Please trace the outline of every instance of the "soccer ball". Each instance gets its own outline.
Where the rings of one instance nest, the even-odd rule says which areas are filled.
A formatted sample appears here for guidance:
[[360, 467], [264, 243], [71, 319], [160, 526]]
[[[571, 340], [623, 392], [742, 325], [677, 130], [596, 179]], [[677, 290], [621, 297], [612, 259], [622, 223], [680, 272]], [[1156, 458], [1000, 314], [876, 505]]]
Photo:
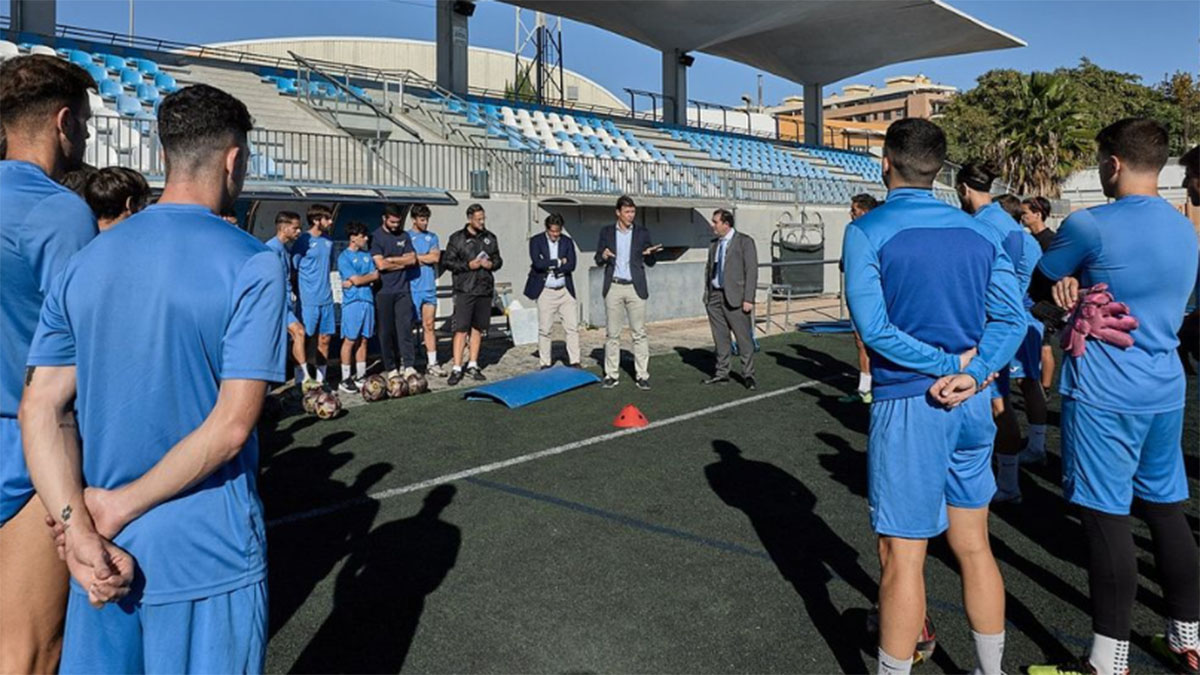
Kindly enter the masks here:
[[331, 419], [335, 417], [341, 412], [342, 408], [339, 398], [334, 394], [330, 392], [321, 392], [318, 397], [314, 407], [314, 412], [318, 418], [325, 420]]
[[388, 381], [381, 375], [375, 374], [367, 377], [363, 380], [360, 388], [360, 392], [365, 401], [372, 402], [382, 400], [388, 395]]
[[408, 384], [409, 393], [414, 395], [427, 393], [429, 389], [428, 382], [425, 376], [419, 373], [415, 373], [408, 375], [406, 379]]
[[315, 414], [318, 403], [325, 392], [319, 387], [310, 389], [303, 395], [302, 402], [303, 409], [309, 414]]
[[393, 375], [388, 378], [387, 385], [387, 392], [389, 397], [394, 398], [403, 398], [409, 394], [409, 386], [407, 381], [399, 375]]
[[323, 389], [322, 383], [314, 379], [306, 379], [302, 382], [301, 389], [303, 394], [307, 394], [314, 390], [319, 390]]

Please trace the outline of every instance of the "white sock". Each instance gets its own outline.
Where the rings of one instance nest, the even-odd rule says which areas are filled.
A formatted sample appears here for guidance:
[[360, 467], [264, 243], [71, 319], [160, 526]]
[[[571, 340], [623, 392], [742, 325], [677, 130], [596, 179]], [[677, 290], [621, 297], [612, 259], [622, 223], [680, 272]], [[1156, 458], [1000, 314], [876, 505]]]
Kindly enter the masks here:
[[998, 488], [1001, 492], [1010, 493], [1019, 492], [1018, 476], [1019, 472], [1019, 458], [1015, 455], [997, 455], [998, 470], [997, 473], [997, 484]]
[[1046, 424], [1031, 424], [1026, 448], [1027, 447], [1031, 453], [1038, 454], [1045, 454]]
[[348, 364], [342, 364], [341, 367], [342, 381], [348, 381], [351, 377], [351, 366]]
[[427, 362], [429, 366], [433, 366], [437, 365], [437, 354], [436, 350], [431, 352], [427, 352]]
[[1200, 622], [1194, 621], [1180, 621], [1168, 618], [1166, 634], [1169, 646], [1173, 651], [1180, 652], [1187, 650], [1195, 650], [1200, 649]]
[[887, 654], [881, 646], [878, 650], [878, 675], [908, 675], [911, 671], [913, 660], [911, 656], [906, 660], [897, 659]]
[[404, 369], [403, 374], [406, 378], [410, 375], [416, 374], [416, 369], [410, 366]]
[[1003, 675], [1001, 667], [1005, 640], [1005, 633], [991, 634], [981, 634], [972, 630], [975, 647], [977, 663], [974, 675]]
[[358, 379], [362, 379], [366, 377], [367, 367], [366, 361], [360, 361], [356, 363], [357, 377]]
[[326, 381], [327, 365], [319, 365], [317, 368], [317, 378], [318, 382], [324, 383]]
[[468, 369], [475, 368], [477, 369], [479, 367], [477, 363], [478, 362], [471, 360], [468, 365]]
[[453, 372], [461, 372], [462, 370], [462, 366], [456, 364], [456, 365], [453, 366]]
[[1094, 633], [1089, 659], [1089, 661], [1096, 670], [1097, 675], [1125, 675], [1128, 671], [1129, 640], [1119, 640]]
[[301, 385], [308, 376], [306, 366], [305, 364], [298, 364], [295, 368], [295, 379], [297, 385]]
[[860, 373], [859, 378], [857, 391], [862, 394], [869, 393], [872, 387], [872, 376], [868, 373]]

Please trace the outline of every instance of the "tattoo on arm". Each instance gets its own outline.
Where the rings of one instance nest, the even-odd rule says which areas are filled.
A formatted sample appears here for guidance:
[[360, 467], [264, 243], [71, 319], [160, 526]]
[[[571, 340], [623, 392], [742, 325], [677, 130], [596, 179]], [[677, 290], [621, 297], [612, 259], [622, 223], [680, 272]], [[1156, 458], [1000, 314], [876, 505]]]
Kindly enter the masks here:
[[69, 528], [70, 524], [69, 521], [73, 512], [71, 505], [67, 503], [63, 508], [61, 512], [61, 522], [63, 526], [64, 531]]

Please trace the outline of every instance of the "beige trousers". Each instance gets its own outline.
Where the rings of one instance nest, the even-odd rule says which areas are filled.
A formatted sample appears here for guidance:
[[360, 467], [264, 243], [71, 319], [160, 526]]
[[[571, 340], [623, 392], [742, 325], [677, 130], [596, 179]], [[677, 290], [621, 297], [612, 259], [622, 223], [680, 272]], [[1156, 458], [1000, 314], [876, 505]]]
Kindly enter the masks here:
[[636, 379], [648, 379], [649, 344], [645, 326], [646, 301], [638, 296], [633, 285], [617, 284], [613, 282], [605, 299], [606, 315], [605, 372], [606, 378], [619, 379], [620, 339], [627, 319], [631, 330], [636, 374]]
[[545, 288], [537, 299], [539, 334], [538, 346], [540, 365], [548, 367], [551, 363], [552, 346], [551, 333], [556, 318], [560, 320], [566, 335], [566, 345], [569, 364], [580, 364], [580, 352], [578, 330], [578, 304], [565, 287], [556, 289]]

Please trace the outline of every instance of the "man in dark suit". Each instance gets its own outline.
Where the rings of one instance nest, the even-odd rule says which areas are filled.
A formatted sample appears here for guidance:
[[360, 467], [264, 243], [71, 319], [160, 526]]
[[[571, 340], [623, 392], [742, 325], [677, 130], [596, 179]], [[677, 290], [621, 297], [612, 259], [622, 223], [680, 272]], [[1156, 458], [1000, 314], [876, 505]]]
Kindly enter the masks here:
[[560, 214], [550, 214], [545, 220], [545, 233], [536, 235], [529, 240], [529, 249], [531, 264], [524, 292], [527, 297], [536, 301], [538, 310], [539, 334], [539, 357], [541, 369], [551, 367], [551, 333], [556, 317], [561, 320], [566, 336], [568, 363], [571, 367], [580, 367], [580, 353], [578, 331], [578, 308], [573, 280], [573, 274], [577, 261], [573, 240], [562, 233], [564, 220]]
[[757, 282], [757, 252], [753, 238], [735, 230], [733, 213], [722, 208], [712, 213], [711, 226], [715, 237], [708, 250], [705, 279], [705, 305], [716, 348], [716, 371], [712, 377], [703, 380], [703, 384], [728, 384], [732, 349], [730, 337], [731, 331], [740, 346], [743, 380], [746, 389], [755, 390], [753, 336], [753, 314]]
[[663, 247], [653, 244], [646, 226], [634, 224], [636, 205], [630, 197], [622, 195], [616, 203], [616, 223], [603, 228], [600, 233], [595, 258], [596, 264], [605, 267], [603, 290], [606, 312], [605, 374], [603, 388], [617, 387], [619, 379], [620, 338], [626, 318], [631, 327], [637, 387], [642, 390], [650, 390], [648, 367], [649, 355], [648, 338], [645, 329], [645, 308], [649, 294], [644, 268], [655, 263], [654, 255]]

